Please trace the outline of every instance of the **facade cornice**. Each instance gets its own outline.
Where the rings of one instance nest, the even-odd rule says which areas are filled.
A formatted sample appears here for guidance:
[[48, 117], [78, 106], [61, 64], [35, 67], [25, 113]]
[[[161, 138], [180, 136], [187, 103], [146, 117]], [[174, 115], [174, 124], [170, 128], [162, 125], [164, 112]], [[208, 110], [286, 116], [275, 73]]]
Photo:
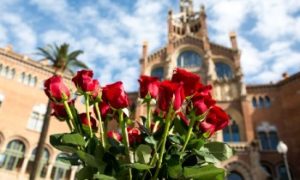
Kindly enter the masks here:
[[256, 90], [271, 89], [275, 89], [285, 85], [296, 80], [300, 80], [300, 72], [297, 73], [285, 79], [281, 80], [275, 84], [261, 84], [247, 85], [247, 91], [250, 90], [250, 91], [252, 90]]
[[[12, 51], [8, 51], [2, 48], [0, 48], [0, 56], [2, 56], [6, 57], [10, 59], [31, 67], [38, 70], [39, 71], [41, 71], [45, 73], [53, 74], [55, 71], [52, 67], [44, 65], [43, 64], [28, 57], [17, 53]], [[71, 76], [66, 74], [63, 75], [65, 79], [71, 80]]]

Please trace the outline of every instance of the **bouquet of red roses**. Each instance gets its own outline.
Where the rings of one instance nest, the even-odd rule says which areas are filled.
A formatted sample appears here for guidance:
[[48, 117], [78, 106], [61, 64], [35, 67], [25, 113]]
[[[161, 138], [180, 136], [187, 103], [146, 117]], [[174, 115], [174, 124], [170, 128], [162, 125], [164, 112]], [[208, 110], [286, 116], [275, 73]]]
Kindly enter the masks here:
[[[221, 142], [213, 142], [208, 139], [217, 131], [228, 125], [229, 117], [216, 103], [211, 94], [212, 87], [203, 85], [199, 76], [182, 69], [176, 68], [171, 79], [160, 82], [157, 78], [148, 76], [141, 76], [139, 80], [140, 87], [139, 96], [142, 104], [138, 107], [146, 110], [146, 116], [141, 115], [140, 119], [134, 120], [128, 109], [129, 103], [128, 96], [124, 90], [122, 82], [118, 82], [101, 87], [98, 81], [93, 78], [93, 72], [89, 70], [80, 70], [72, 80], [76, 88], [75, 96], [71, 96], [70, 90], [64, 83], [60, 76], [54, 76], [45, 81], [45, 92], [52, 102], [53, 115], [59, 119], [66, 122], [71, 132], [50, 135], [50, 143], [56, 148], [71, 155], [63, 159], [73, 165], [82, 165], [76, 176], [79, 179], [199, 179], [212, 180], [225, 178], [225, 169], [215, 167], [215, 163], [228, 159], [233, 153], [232, 149], [226, 144]], [[85, 113], [78, 112], [75, 106], [77, 96], [83, 96], [85, 101]], [[109, 131], [108, 121], [116, 120], [120, 128]]]

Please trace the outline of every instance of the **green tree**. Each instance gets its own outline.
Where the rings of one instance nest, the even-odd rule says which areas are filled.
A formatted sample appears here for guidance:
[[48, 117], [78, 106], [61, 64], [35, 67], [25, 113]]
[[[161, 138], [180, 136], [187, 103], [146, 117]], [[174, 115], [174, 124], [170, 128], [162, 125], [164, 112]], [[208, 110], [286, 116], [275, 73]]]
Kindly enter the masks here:
[[[69, 45], [70, 44], [64, 43], [62, 45], [58, 46], [57, 44], [49, 45], [48, 45], [44, 48], [39, 47], [38, 50], [39, 50], [38, 54], [42, 56], [51, 62], [51, 66], [55, 69], [53, 73], [54, 75], [60, 72], [63, 74], [67, 71], [73, 72], [76, 68], [83, 68], [88, 69], [87, 65], [81, 61], [77, 59], [79, 55], [83, 53], [83, 51], [81, 50], [77, 50], [70, 52]], [[32, 171], [30, 175], [30, 180], [34, 180], [39, 178], [40, 168], [40, 164], [45, 142], [48, 132], [51, 113], [50, 100], [48, 100], [46, 114], [45, 114], [41, 133], [40, 134], [38, 145], [34, 162]]]

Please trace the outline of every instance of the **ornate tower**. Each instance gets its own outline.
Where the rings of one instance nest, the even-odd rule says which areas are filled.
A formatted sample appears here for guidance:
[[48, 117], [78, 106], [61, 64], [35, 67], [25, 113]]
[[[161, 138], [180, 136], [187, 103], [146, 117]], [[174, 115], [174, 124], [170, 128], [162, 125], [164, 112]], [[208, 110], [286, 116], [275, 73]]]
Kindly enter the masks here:
[[[166, 45], [157, 51], [152, 53], [148, 53], [148, 43], [143, 43], [142, 56], [140, 60], [141, 68], [141, 73], [147, 75], [156, 76], [162, 79], [168, 79], [172, 76], [173, 70], [177, 67], [184, 68], [189, 71], [200, 75], [204, 83], [210, 84], [214, 87], [213, 95], [219, 105], [224, 108], [231, 117], [231, 125], [222, 132], [218, 132], [215, 138], [219, 141], [225, 141], [240, 150], [245, 151], [248, 147], [250, 150], [250, 143], [253, 139], [253, 131], [251, 117], [248, 111], [250, 104], [246, 97], [246, 89], [243, 80], [243, 76], [240, 63], [240, 52], [237, 41], [237, 35], [233, 32], [229, 32], [229, 38], [231, 43], [231, 47], [227, 47], [214, 43], [209, 40], [208, 30], [206, 22], [206, 12], [204, 6], [200, 6], [198, 11], [193, 10], [193, 0], [180, 0], [180, 12], [174, 15], [172, 9], [168, 13], [167, 27], [168, 37]], [[248, 164], [244, 171], [245, 175], [252, 178], [256, 177], [250, 170], [252, 165], [257, 164], [249, 162], [240, 162]], [[257, 153], [254, 151], [245, 153], [247, 158]], [[226, 162], [227, 169], [234, 168], [228, 164], [231, 162]], [[254, 161], [259, 161], [256, 157]], [[240, 159], [239, 155], [235, 158]]]

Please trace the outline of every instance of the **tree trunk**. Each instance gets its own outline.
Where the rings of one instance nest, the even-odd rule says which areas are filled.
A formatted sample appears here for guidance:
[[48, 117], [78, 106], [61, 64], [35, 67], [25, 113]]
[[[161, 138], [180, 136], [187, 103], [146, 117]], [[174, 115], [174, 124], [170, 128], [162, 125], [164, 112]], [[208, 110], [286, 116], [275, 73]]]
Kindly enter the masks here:
[[39, 171], [41, 163], [40, 164], [41, 160], [43, 154], [45, 142], [47, 137], [49, 127], [51, 112], [51, 105], [50, 107], [51, 102], [49, 98], [48, 100], [46, 113], [44, 117], [42, 129], [40, 135], [38, 144], [34, 161], [33, 166], [32, 172], [31, 172], [30, 176], [30, 180], [34, 180], [39, 179]]

